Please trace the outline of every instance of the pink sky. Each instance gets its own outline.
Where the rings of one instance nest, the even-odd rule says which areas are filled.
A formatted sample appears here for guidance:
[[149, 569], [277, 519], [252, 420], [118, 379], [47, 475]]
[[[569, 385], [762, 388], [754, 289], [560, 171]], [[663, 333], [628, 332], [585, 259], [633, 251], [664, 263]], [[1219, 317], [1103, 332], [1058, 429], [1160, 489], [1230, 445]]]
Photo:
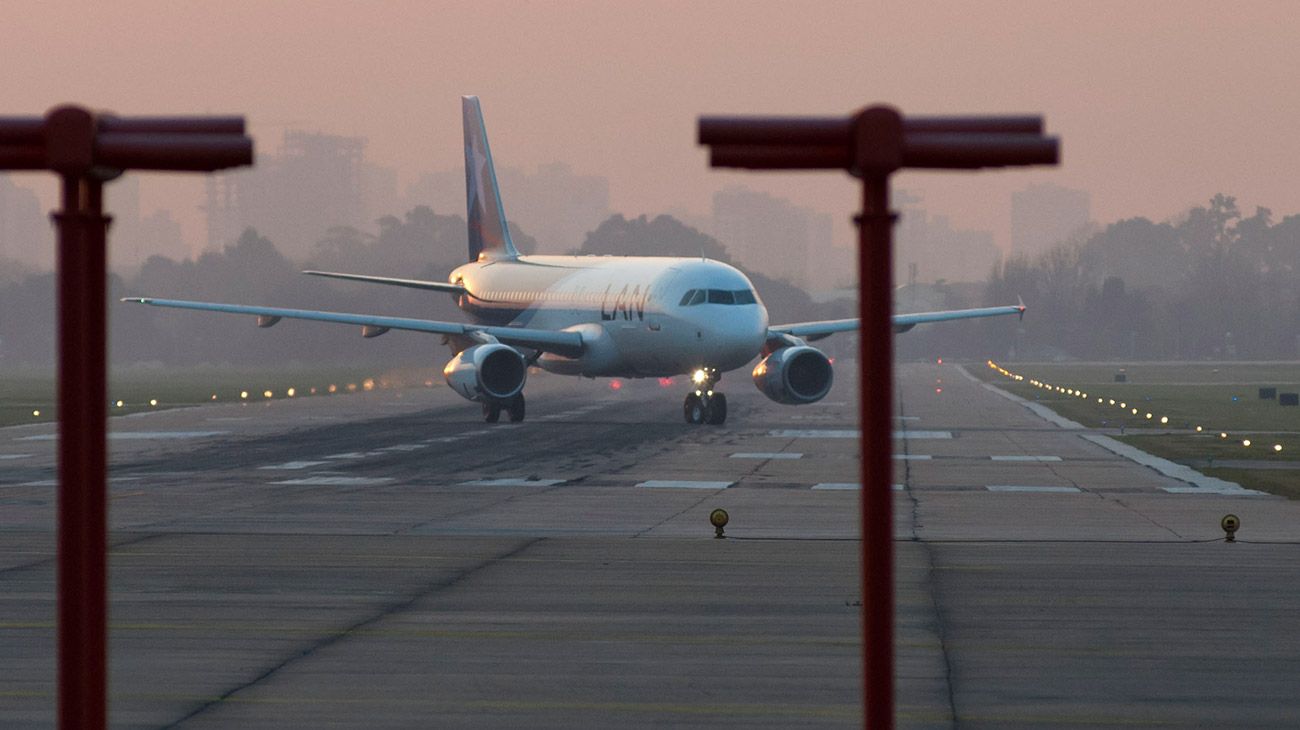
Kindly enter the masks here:
[[[368, 137], [371, 161], [397, 168], [403, 183], [426, 171], [461, 166], [460, 94], [480, 94], [498, 164], [529, 167], [558, 159], [610, 178], [613, 209], [632, 215], [682, 206], [704, 213], [714, 190], [735, 181], [835, 214], [846, 237], [857, 190], [843, 174], [722, 173], [708, 170], [705, 151], [694, 144], [694, 122], [700, 113], [841, 114], [875, 101], [891, 102], [907, 113], [1042, 113], [1064, 144], [1060, 168], [1013, 172], [903, 174], [895, 184], [922, 193], [931, 212], [950, 215], [957, 226], [993, 230], [1006, 245], [1011, 192], [1039, 180], [1091, 191], [1094, 218], [1103, 222], [1136, 215], [1167, 219], [1221, 191], [1284, 215], [1299, 212], [1300, 135], [1295, 132], [1300, 114], [1300, 6], [1289, 2], [1101, 2], [823, 3], [751, 2], [260, 2], [33, 3], [8, 10], [1, 28], [0, 114], [36, 114], [69, 100], [124, 113], [243, 113], [263, 151], [274, 151], [285, 126]], [[202, 238], [197, 181], [161, 176], [145, 184], [145, 208], [170, 207], [197, 241]]]

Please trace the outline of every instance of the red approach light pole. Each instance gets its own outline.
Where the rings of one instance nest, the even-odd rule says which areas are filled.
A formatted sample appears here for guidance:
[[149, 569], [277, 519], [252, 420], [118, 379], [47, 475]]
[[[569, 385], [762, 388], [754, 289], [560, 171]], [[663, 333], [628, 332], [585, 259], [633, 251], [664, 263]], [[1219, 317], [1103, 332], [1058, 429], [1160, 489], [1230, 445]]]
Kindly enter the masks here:
[[58, 230], [59, 359], [58, 528], [58, 726], [67, 730], [106, 727], [107, 646], [106, 359], [106, 236], [111, 219], [103, 214], [103, 185], [129, 169], [209, 172], [253, 163], [253, 144], [240, 117], [120, 117], [97, 115], [75, 105], [54, 108], [44, 117], [0, 117], [0, 170], [50, 170], [61, 177], [62, 209], [52, 215]]
[[896, 215], [889, 210], [889, 175], [902, 168], [965, 169], [1058, 163], [1059, 140], [1043, 136], [1042, 118], [1030, 116], [954, 117], [905, 117], [889, 106], [873, 106], [848, 117], [700, 117], [698, 143], [711, 147], [710, 166], [752, 169], [843, 169], [863, 181], [862, 212], [855, 220], [859, 231], [859, 350], [861, 453], [862, 600], [865, 726], [874, 730], [894, 728], [894, 606], [892, 481], [892, 229]]

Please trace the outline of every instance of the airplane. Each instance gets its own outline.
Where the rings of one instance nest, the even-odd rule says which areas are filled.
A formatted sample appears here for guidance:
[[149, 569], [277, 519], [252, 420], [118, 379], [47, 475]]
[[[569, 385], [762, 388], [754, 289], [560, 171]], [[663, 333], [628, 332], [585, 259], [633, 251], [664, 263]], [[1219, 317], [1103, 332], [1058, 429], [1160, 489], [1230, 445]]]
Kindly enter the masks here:
[[[628, 378], [690, 376], [691, 386], [682, 406], [686, 423], [722, 425], [727, 417], [727, 397], [715, 387], [723, 375], [760, 357], [750, 376], [759, 391], [777, 403], [799, 405], [820, 401], [832, 388], [833, 370], [831, 358], [807, 342], [858, 329], [857, 318], [771, 325], [765, 307], [746, 274], [727, 264], [701, 257], [521, 255], [510, 238], [478, 97], [462, 97], [467, 188], [468, 262], [452, 271], [445, 282], [309, 270], [302, 273], [314, 276], [448, 293], [473, 323], [139, 297], [121, 300], [162, 307], [252, 315], [260, 327], [271, 327], [284, 318], [358, 325], [367, 339], [395, 329], [441, 335], [454, 355], [442, 370], [446, 382], [458, 395], [481, 404], [484, 420], [496, 423], [504, 410], [511, 422], [525, 420], [524, 386], [530, 366], [561, 375]], [[892, 320], [896, 333], [924, 323], [1025, 313], [1022, 301], [1018, 305], [897, 315]]]

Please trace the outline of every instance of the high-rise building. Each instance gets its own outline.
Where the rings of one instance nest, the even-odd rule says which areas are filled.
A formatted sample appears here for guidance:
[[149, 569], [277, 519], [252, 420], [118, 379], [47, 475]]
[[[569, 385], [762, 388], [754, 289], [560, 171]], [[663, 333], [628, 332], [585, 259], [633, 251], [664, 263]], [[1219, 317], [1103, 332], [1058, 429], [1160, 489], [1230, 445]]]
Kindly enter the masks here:
[[713, 197], [714, 234], [734, 258], [745, 267], [771, 277], [785, 280], [805, 289], [835, 284], [819, 280], [826, 267], [808, 265], [810, 258], [824, 258], [833, 254], [832, 219], [830, 215], [795, 205], [787, 200], [740, 186], [732, 186], [715, 193]]
[[52, 269], [54, 262], [54, 233], [48, 219], [43, 213], [37, 195], [27, 188], [16, 185], [8, 175], [0, 174], [0, 261], [7, 260], [14, 261], [40, 269]]
[[1086, 191], [1066, 188], [1050, 183], [1039, 183], [1012, 194], [1011, 207], [1011, 250], [1013, 254], [1037, 255], [1078, 234], [1090, 224], [1090, 194]]
[[898, 284], [934, 283], [943, 280], [949, 282], [986, 280], [999, 255], [992, 233], [987, 231], [956, 229], [946, 216], [930, 214], [921, 207], [922, 198], [907, 191], [899, 190], [894, 196], [894, 204], [900, 211], [895, 233], [894, 278]]
[[304, 260], [329, 228], [337, 226], [365, 227], [371, 213], [381, 214], [391, 212], [380, 197], [395, 190], [395, 176], [364, 162], [365, 139], [288, 130], [276, 155], [261, 157], [254, 169], [209, 177], [207, 192], [208, 248], [219, 248], [238, 239], [244, 229], [251, 226], [268, 239], [288, 258]]

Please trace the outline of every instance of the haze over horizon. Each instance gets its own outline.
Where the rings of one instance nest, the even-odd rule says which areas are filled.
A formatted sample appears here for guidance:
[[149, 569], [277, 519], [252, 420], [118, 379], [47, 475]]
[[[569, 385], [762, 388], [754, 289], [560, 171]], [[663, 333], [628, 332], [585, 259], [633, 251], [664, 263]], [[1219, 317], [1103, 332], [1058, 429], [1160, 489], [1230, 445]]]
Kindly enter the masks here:
[[[262, 155], [274, 153], [286, 128], [366, 137], [369, 161], [395, 169], [403, 186], [426, 172], [461, 166], [460, 94], [481, 96], [498, 164], [530, 169], [558, 159], [582, 174], [608, 176], [612, 209], [632, 216], [678, 209], [705, 211], [713, 191], [738, 183], [834, 215], [838, 239], [846, 239], [858, 189], [841, 174], [752, 174], [712, 171], [695, 139], [695, 118], [708, 113], [843, 114], [868, 103], [887, 101], [909, 114], [1043, 113], [1050, 133], [1063, 138], [1061, 167], [971, 175], [903, 173], [895, 181], [959, 227], [993, 231], [1000, 247], [1008, 244], [1010, 193], [1037, 181], [1090, 191], [1093, 219], [1104, 223], [1127, 217], [1171, 218], [1221, 192], [1238, 197], [1245, 212], [1260, 204], [1282, 215], [1297, 212], [1293, 162], [1300, 159], [1300, 138], [1288, 133], [1300, 108], [1296, 15], [1290, 3], [1106, 2], [1081, 5], [991, 2], [925, 4], [652, 2], [628, 6], [592, 2], [354, 3], [235, 2], [197, 5], [131, 0], [101, 7], [62, 2], [29, 6], [0, 27], [7, 69], [0, 83], [8, 114], [36, 114], [69, 101], [128, 114], [245, 113]], [[142, 177], [142, 209], [172, 209], [190, 242], [203, 240], [200, 178]], [[55, 186], [49, 176], [16, 176], [52, 206]]]

